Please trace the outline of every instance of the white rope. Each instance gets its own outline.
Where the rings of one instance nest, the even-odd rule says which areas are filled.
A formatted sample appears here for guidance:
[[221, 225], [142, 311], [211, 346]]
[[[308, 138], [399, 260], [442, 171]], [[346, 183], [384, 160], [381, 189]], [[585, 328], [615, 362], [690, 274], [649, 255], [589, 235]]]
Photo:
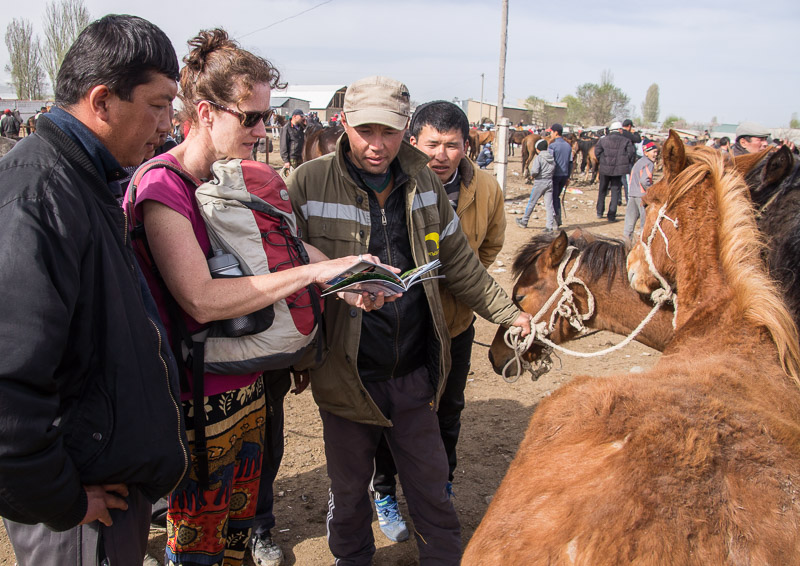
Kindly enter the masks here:
[[651, 248], [656, 232], [660, 233], [664, 241], [667, 255], [671, 259], [669, 252], [669, 242], [667, 237], [661, 226], [661, 221], [665, 219], [669, 220], [677, 231], [678, 227], [678, 221], [667, 216], [666, 211], [667, 206], [665, 203], [659, 211], [657, 218], [646, 242], [640, 237], [640, 242], [644, 248], [649, 270], [658, 281], [662, 288], [654, 290], [651, 297], [656, 304], [669, 300], [673, 303], [674, 311], [672, 323], [673, 329], [676, 329], [678, 308], [677, 299], [677, 295], [669, 284], [655, 266]]

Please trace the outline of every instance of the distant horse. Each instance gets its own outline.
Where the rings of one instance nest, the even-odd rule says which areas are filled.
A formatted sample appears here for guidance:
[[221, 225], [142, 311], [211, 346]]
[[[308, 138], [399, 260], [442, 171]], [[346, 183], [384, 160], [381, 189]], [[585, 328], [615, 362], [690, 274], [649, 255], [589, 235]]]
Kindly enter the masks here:
[[478, 143], [478, 130], [471, 128], [468, 134], [468, 143], [469, 141], [468, 155], [469, 159], [475, 161], [480, 150]]
[[535, 148], [536, 142], [543, 138], [540, 135], [531, 133], [524, 138], [522, 143], [521, 162], [521, 173], [524, 179], [528, 179], [530, 177], [529, 168], [537, 152]]
[[508, 145], [509, 156], [515, 155], [515, 146], [521, 146], [524, 139], [530, 132], [523, 130], [509, 130]]
[[338, 121], [334, 126], [326, 127], [315, 127], [311, 126], [306, 129], [304, 146], [303, 151], [303, 162], [309, 161], [316, 158], [334, 151], [338, 140], [344, 132], [343, 126]]
[[[597, 139], [592, 137], [583, 137], [578, 140], [578, 152], [580, 153], [581, 159], [580, 172], [585, 173], [587, 165], [589, 165], [589, 152], [597, 142]], [[573, 166], [573, 170], [577, 170], [577, 167]]]
[[634, 288], [642, 292], [653, 291], [642, 274], [657, 272], [665, 289], [677, 288], [676, 334], [653, 369], [643, 374], [577, 378], [540, 403], [506, 476], [464, 554], [462, 565], [525, 564], [659, 565], [664, 564], [792, 564], [800, 554], [800, 356], [797, 329], [763, 266], [757, 226], [742, 177], [712, 149], [703, 147], [688, 153], [673, 131], [664, 147], [665, 178], [648, 189], [644, 245], [640, 242], [628, 256], [628, 274]]
[[[556, 298], [540, 319], [546, 322], [553, 321], [552, 328], [547, 337], [555, 344], [562, 344], [579, 336], [582, 328], [606, 330], [624, 335], [630, 334], [645, 318], [653, 308], [653, 303], [631, 288], [627, 278], [626, 259], [629, 249], [622, 241], [599, 236], [577, 229], [568, 237], [562, 230], [557, 237], [550, 234], [535, 235], [517, 254], [512, 269], [516, 281], [513, 288], [513, 299], [519, 308], [535, 316], [552, 297]], [[671, 325], [673, 312], [668, 308], [661, 308], [635, 339], [661, 352], [674, 335]], [[505, 343], [504, 336], [507, 328], [500, 326], [489, 349], [489, 358], [495, 372], [500, 373], [515, 353]], [[545, 352], [544, 344], [534, 341], [522, 358], [530, 363], [538, 363]], [[565, 280], [564, 273], [571, 273], [577, 261], [578, 265], [571, 282]], [[561, 305], [560, 297], [569, 295], [568, 309]], [[575, 314], [584, 315], [579, 325], [573, 323]], [[593, 302], [590, 306], [586, 288], [591, 292]], [[559, 277], [566, 283], [560, 287]]]

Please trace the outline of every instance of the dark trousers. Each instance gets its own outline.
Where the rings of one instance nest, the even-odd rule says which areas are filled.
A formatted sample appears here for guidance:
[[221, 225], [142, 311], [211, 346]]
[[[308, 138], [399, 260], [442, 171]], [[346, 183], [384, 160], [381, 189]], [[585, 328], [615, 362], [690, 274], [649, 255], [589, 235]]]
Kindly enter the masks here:
[[25, 525], [4, 519], [4, 524], [16, 556], [18, 566], [141, 566], [146, 552], [150, 523], [151, 505], [136, 488], [130, 486], [127, 501], [128, 509], [124, 511], [115, 509], [110, 510], [113, 526], [107, 527], [96, 521], [86, 525], [80, 525], [65, 532], [54, 532], [41, 524]]
[[568, 176], [553, 176], [553, 205], [557, 227], [562, 225], [561, 198], [565, 186], [569, 178]]
[[598, 197], [596, 207], [596, 211], [598, 218], [603, 218], [605, 207], [605, 199], [610, 189], [611, 196], [608, 209], [608, 220], [614, 221], [616, 218], [617, 209], [620, 197], [620, 192], [622, 185], [622, 176], [609, 176], [600, 174]]
[[253, 529], [253, 535], [267, 536], [276, 523], [273, 508], [274, 497], [273, 486], [284, 452], [284, 399], [291, 386], [291, 379], [289, 369], [263, 372], [267, 398], [267, 408], [265, 440], [259, 490]]
[[[472, 347], [475, 333], [474, 318], [468, 329], [452, 339], [450, 348], [452, 364], [437, 412], [440, 433], [448, 460], [449, 474], [448, 478], [452, 483], [457, 463], [457, 454], [456, 449], [461, 427], [460, 417], [465, 405], [464, 393], [471, 364]], [[375, 472], [371, 486], [372, 490], [383, 495], [396, 495], [396, 468], [387, 441], [382, 437], [375, 458]]]
[[421, 565], [459, 565], [461, 550], [460, 527], [456, 513], [446, 489], [448, 466], [439, 431], [437, 418], [431, 407], [435, 394], [428, 371], [423, 367], [406, 375], [386, 381], [365, 383], [366, 390], [380, 409], [392, 422], [393, 426], [388, 428], [358, 423], [321, 410], [328, 474], [331, 482], [327, 520], [329, 546], [338, 566], [371, 566], [375, 548], [372, 530], [373, 508], [368, 488], [374, 469], [374, 458], [381, 437], [385, 435], [394, 458], [414, 524]]

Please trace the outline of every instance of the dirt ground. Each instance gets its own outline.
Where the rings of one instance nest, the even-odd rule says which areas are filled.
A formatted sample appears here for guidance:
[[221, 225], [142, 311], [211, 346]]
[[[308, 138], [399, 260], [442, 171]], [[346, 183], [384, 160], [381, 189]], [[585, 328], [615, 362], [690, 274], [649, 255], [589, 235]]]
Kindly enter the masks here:
[[[562, 356], [551, 372], [532, 382], [527, 374], [511, 385], [494, 373], [487, 359], [487, 345], [492, 341], [496, 327], [479, 318], [472, 360], [473, 365], [466, 389], [466, 407], [462, 415], [462, 428], [458, 448], [459, 463], [454, 484], [454, 503], [462, 525], [462, 539], [465, 546], [484, 514], [514, 455], [527, 427], [529, 419], [540, 400], [577, 375], [605, 375], [628, 372], [633, 368], [648, 368], [658, 359], [657, 352], [635, 342], [623, 349], [601, 358], [586, 359]], [[277, 527], [271, 534], [284, 551], [287, 565], [326, 566], [334, 563], [326, 542], [327, 480], [320, 416], [308, 390], [299, 396], [289, 395], [286, 400], [285, 455], [275, 486]], [[527, 229], [519, 228], [513, 220], [521, 216], [530, 192], [530, 185], [525, 185], [520, 175], [520, 159], [518, 150], [516, 157], [510, 157], [505, 207], [508, 224], [505, 245], [490, 273], [510, 293], [512, 283], [510, 268], [517, 250], [544, 227], [545, 219], [542, 203], [537, 207]], [[568, 231], [578, 226], [607, 236], [622, 237], [623, 221], [612, 224], [596, 219], [594, 206], [598, 187], [573, 180], [569, 186], [583, 193], [567, 193], [563, 228]], [[392, 544], [381, 534], [376, 518], [373, 523], [377, 549], [374, 563], [383, 566], [406, 566], [418, 563], [416, 544], [413, 539], [403, 543]], [[601, 331], [573, 343], [577, 350], [594, 351], [617, 343], [622, 337]], [[14, 555], [4, 530], [0, 528], [0, 566], [15, 564]], [[151, 533], [150, 553], [162, 560], [166, 536], [155, 531]], [[270, 164], [280, 167], [277, 152], [270, 155]], [[401, 508], [408, 517], [404, 499], [400, 496]], [[624, 209], [618, 212], [618, 218], [624, 218]]]

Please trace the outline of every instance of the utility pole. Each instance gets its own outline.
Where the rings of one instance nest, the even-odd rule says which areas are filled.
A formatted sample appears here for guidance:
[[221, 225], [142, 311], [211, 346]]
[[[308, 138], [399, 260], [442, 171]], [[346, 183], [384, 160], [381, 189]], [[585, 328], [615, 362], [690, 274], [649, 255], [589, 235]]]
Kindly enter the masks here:
[[482, 118], [484, 94], [484, 73], [481, 73], [481, 88], [480, 107], [478, 125], [480, 128]]
[[506, 182], [508, 141], [508, 134], [510, 122], [504, 115], [504, 89], [507, 43], [508, 13], [508, 0], [502, 0], [501, 40], [500, 51], [498, 86], [497, 125], [497, 159], [495, 163], [496, 177], [505, 196], [506, 190]]

